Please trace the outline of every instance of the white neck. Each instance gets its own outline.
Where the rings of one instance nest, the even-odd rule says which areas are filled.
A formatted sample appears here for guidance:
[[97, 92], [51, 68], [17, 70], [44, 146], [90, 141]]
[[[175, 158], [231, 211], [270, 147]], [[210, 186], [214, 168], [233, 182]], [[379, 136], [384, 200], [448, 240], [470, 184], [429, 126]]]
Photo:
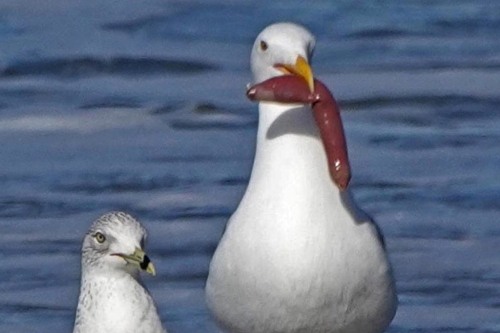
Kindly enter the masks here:
[[[92, 313], [93, 316], [107, 317], [112, 311], [104, 311], [109, 304], [118, 303], [123, 306], [129, 306], [126, 295], [128, 293], [135, 289], [140, 290], [143, 288], [139, 281], [130, 275], [123, 271], [110, 269], [106, 271], [82, 271], [80, 294], [80, 298], [87, 294], [94, 295], [96, 307], [92, 308], [87, 307], [85, 303], [79, 303], [84, 305], [79, 311]], [[103, 294], [107, 297], [98, 297]]]
[[[139, 304], [147, 304], [149, 297], [143, 288], [137, 280], [129, 274], [123, 271], [110, 269], [105, 271], [82, 272], [82, 276], [79, 303], [77, 310], [74, 333], [85, 333], [89, 332], [100, 333], [113, 331], [128, 332], [141, 325], [141, 318], [150, 314], [135, 310]], [[129, 298], [130, 294], [136, 298]]]
[[309, 201], [311, 196], [319, 197], [323, 195], [317, 191], [327, 191], [331, 195], [339, 193], [329, 176], [326, 157], [312, 113], [309, 105], [288, 105], [272, 103], [259, 103], [259, 123], [257, 139], [256, 154], [251, 177], [247, 191], [251, 193], [259, 188], [262, 192], [269, 188], [274, 193], [276, 198], [281, 200], [284, 198], [276, 194], [276, 189], [282, 189], [285, 196], [297, 194], [305, 201]]
[[330, 225], [334, 221], [339, 220], [346, 212], [341, 201], [338, 189], [329, 176], [326, 155], [309, 105], [287, 105], [272, 103], [259, 103], [259, 123], [257, 139], [256, 154], [251, 176], [248, 187], [240, 204], [232, 219], [238, 223], [258, 225], [262, 228], [268, 228], [271, 223], [279, 229], [283, 228], [301, 230], [312, 225]]

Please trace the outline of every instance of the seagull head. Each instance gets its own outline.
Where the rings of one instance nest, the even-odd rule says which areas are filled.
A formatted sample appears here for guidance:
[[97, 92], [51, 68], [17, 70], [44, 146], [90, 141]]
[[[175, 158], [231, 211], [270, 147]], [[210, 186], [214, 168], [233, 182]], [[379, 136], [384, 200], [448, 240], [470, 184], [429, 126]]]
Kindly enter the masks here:
[[314, 80], [310, 64], [315, 45], [315, 38], [308, 30], [298, 24], [284, 22], [270, 25], [263, 30], [257, 37], [252, 48], [251, 59], [251, 67], [255, 83], [259, 83], [266, 80], [280, 75], [291, 74], [303, 77], [312, 92], [314, 89]]
[[146, 230], [131, 216], [122, 212], [112, 212], [104, 215], [99, 218], [92, 224], [83, 241], [82, 254], [82, 270], [98, 270], [108, 272], [112, 271], [129, 273], [135, 277], [138, 276], [138, 271], [143, 270], [155, 276], [155, 270], [154, 266], [144, 251], [144, 245], [147, 235]]

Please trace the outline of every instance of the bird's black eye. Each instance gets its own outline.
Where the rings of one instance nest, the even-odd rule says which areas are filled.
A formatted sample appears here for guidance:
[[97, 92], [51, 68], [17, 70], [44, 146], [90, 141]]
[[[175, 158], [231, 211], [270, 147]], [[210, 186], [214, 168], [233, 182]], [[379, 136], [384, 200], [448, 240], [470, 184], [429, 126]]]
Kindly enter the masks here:
[[268, 48], [268, 44], [264, 41], [260, 41], [260, 48], [262, 51], [266, 51]]
[[106, 239], [106, 237], [100, 232], [96, 232], [94, 236], [98, 243], [104, 243]]

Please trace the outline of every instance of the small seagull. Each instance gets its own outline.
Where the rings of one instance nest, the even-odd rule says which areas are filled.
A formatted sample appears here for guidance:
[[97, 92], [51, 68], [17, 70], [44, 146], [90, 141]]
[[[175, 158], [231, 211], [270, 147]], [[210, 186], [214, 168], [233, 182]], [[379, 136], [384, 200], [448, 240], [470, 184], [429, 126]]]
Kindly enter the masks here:
[[155, 276], [155, 267], [143, 250], [146, 237], [146, 230], [131, 216], [122, 212], [111, 212], [102, 216], [92, 224], [83, 241], [81, 267], [82, 265], [81, 286], [73, 333], [166, 333], [161, 323], [156, 307], [152, 298], [141, 282], [139, 273], [141, 269]]
[[[259, 103], [259, 120], [255, 158], [249, 184], [237, 209], [231, 217], [211, 262], [206, 288], [207, 304], [223, 332], [240, 333], [380, 333], [387, 328], [396, 312], [397, 298], [393, 276], [381, 236], [375, 223], [353, 202], [348, 186], [348, 177], [337, 187], [332, 180], [324, 143], [309, 103], [289, 104], [271, 100]], [[316, 40], [307, 29], [292, 23], [277, 23], [266, 28], [258, 36], [252, 49], [251, 64], [255, 84], [284, 75], [296, 75], [303, 78], [312, 93], [316, 91], [310, 63]], [[290, 91], [289, 98], [297, 92]], [[330, 137], [338, 138], [340, 132]], [[342, 128], [338, 122], [334, 128]]]

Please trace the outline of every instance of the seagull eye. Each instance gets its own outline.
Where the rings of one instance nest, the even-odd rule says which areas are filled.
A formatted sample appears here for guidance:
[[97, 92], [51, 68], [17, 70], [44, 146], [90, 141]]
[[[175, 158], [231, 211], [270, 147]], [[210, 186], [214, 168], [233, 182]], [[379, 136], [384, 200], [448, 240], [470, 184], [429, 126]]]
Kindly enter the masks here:
[[262, 51], [266, 51], [268, 49], [268, 45], [265, 41], [261, 41], [260, 44], [260, 48]]
[[97, 232], [94, 236], [98, 243], [104, 243], [106, 239], [106, 238], [101, 232]]

